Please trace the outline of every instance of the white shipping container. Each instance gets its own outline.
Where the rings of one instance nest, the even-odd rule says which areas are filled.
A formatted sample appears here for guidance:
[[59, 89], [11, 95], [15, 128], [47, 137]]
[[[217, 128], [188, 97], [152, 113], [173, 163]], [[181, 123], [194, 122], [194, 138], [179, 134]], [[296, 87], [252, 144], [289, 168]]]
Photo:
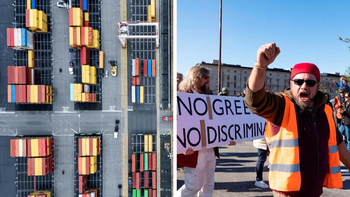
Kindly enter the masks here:
[[21, 28], [17, 28], [16, 31], [17, 29], [17, 38], [18, 36], [17, 41], [17, 46], [20, 47], [22, 46], [21, 37]]
[[131, 94], [132, 98], [132, 103], [135, 103], [136, 101], [136, 87], [134, 86], [130, 87], [132, 88]]
[[14, 47], [17, 47], [17, 42], [18, 44], [17, 38], [18, 40], [17, 33], [17, 28], [14, 28]]
[[23, 157], [23, 140], [21, 139], [19, 139], [19, 144], [18, 142], [19, 146], [19, 157]]
[[90, 86], [86, 84], [84, 84], [84, 92], [86, 93], [90, 93]]
[[33, 33], [32, 32], [27, 30], [27, 49], [32, 50], [33, 50]]
[[132, 76], [135, 76], [135, 59], [132, 59]]

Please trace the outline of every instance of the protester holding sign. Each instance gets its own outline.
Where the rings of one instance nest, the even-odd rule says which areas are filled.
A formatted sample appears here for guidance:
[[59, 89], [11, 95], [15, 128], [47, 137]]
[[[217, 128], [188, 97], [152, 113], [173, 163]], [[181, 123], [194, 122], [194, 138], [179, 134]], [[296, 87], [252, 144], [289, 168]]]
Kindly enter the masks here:
[[245, 99], [245, 103], [249, 107], [250, 111], [268, 120], [266, 126], [265, 135], [270, 152], [269, 161], [270, 161], [269, 182], [269, 186], [273, 190], [274, 196], [320, 196], [323, 192], [323, 186], [330, 188], [342, 188], [342, 182], [339, 159], [348, 168], [350, 168], [350, 155], [334, 122], [331, 106], [325, 105], [326, 99], [323, 93], [318, 90], [320, 83], [320, 73], [318, 68], [315, 64], [307, 63], [296, 64], [291, 71], [291, 76], [290, 87], [284, 91], [284, 95], [265, 90], [265, 73], [268, 65], [272, 63], [279, 54], [280, 50], [274, 42], [260, 47], [257, 52], [257, 60], [251, 73], [247, 83], [247, 93]]
[[[216, 157], [220, 158], [219, 157], [219, 149], [216, 147], [212, 148], [205, 148], [198, 151], [193, 151], [193, 149], [189, 148], [187, 150], [184, 154], [177, 154], [177, 166], [184, 166], [185, 179], [185, 183], [177, 192], [176, 196], [186, 197], [199, 196], [206, 196], [211, 197], [213, 193], [214, 189], [214, 176], [216, 164]], [[196, 94], [213, 94], [209, 87], [210, 78], [208, 69], [200, 65], [196, 65], [189, 70], [183, 80], [179, 85], [179, 91], [191, 93]], [[234, 145], [236, 143], [232, 142], [230, 144]]]

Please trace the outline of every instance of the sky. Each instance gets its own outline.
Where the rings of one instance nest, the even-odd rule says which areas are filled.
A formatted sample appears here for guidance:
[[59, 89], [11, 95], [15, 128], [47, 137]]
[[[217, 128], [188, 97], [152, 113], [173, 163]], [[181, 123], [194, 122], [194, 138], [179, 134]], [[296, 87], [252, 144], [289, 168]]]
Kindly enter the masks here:
[[[264, 0], [222, 0], [223, 4], [222, 19], [222, 48], [221, 63], [236, 64], [246, 67], [253, 67], [258, 49], [261, 45], [273, 42], [280, 48], [281, 52], [269, 68], [281, 68], [285, 69], [292, 68], [296, 63], [307, 62], [315, 63], [319, 68], [321, 73], [331, 73], [338, 72], [343, 75], [350, 64], [350, 52], [348, 48], [349, 44], [338, 40], [338, 36], [345, 38], [350, 37], [350, 0]], [[184, 74], [194, 65], [203, 61], [210, 64], [213, 59], [219, 59], [219, 18], [220, 0], [177, 0], [177, 71]]]

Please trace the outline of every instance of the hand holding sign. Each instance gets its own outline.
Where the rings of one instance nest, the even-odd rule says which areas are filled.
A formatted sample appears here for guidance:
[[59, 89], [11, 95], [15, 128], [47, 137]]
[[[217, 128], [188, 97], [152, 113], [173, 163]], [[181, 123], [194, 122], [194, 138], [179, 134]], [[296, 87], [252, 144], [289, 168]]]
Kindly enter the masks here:
[[192, 155], [194, 152], [195, 151], [191, 148], [188, 148], [184, 154], [185, 155]]
[[234, 141], [229, 141], [231, 142], [227, 145], [231, 146], [236, 145], [236, 142]]

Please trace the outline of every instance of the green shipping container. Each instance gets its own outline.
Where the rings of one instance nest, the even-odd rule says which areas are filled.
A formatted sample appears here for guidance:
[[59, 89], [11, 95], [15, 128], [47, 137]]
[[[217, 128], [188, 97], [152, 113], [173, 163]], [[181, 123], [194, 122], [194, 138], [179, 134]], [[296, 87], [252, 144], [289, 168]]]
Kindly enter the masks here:
[[136, 196], [139, 197], [141, 197], [141, 190], [139, 189], [135, 192], [137, 192]]
[[136, 197], [136, 189], [133, 189], [132, 192], [132, 197]]
[[148, 189], [144, 189], [144, 197], [148, 197]]
[[148, 153], [144, 153], [144, 169], [145, 171], [148, 170]]

